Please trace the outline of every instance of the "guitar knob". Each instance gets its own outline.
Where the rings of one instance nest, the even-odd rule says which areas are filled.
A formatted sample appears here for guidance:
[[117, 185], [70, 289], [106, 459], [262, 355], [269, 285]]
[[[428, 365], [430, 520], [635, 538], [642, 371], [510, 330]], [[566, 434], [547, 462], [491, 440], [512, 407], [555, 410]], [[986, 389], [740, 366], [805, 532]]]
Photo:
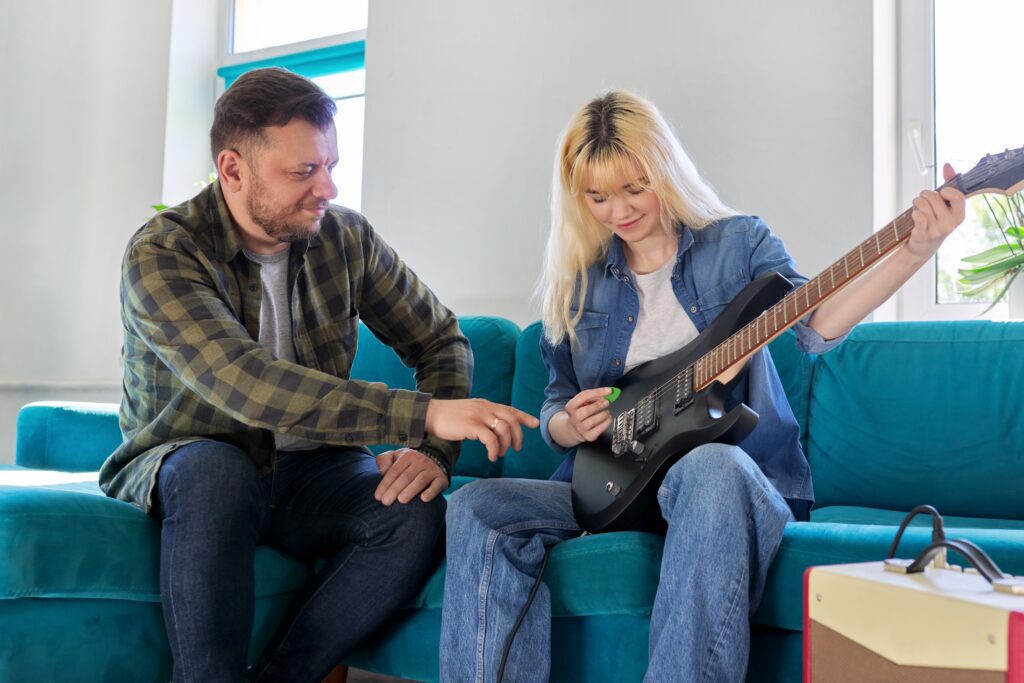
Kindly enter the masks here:
[[612, 446], [612, 452], [615, 457], [619, 457], [625, 453], [627, 449], [627, 445], [619, 441], [615, 441]]
[[628, 443], [628, 448], [631, 453], [638, 456], [643, 454], [645, 447], [643, 443], [637, 440], [633, 440]]
[[613, 496], [618, 496], [621, 491], [621, 487], [617, 484], [610, 481], [605, 484], [605, 490]]

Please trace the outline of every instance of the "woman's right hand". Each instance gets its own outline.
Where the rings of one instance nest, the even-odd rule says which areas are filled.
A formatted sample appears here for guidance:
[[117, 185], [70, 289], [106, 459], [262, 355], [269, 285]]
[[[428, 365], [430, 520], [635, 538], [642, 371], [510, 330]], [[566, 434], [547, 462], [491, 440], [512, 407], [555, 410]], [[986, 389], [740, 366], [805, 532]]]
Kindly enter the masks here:
[[607, 387], [603, 387], [581, 391], [565, 405], [565, 411], [568, 416], [568, 423], [575, 432], [579, 442], [591, 442], [598, 438], [611, 423], [610, 402], [605, 398], [611, 394], [611, 389]]

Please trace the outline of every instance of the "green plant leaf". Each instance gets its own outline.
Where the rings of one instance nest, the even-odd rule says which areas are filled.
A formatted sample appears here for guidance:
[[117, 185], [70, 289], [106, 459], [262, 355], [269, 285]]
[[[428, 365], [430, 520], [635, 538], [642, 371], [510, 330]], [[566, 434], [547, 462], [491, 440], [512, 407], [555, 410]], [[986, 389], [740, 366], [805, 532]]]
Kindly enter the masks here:
[[961, 261], [967, 263], [978, 263], [989, 264], [1006, 254], [1013, 254], [1018, 252], [1008, 244], [1002, 244], [982, 252], [961, 258]]
[[1005, 229], [1006, 234], [1012, 237], [1019, 239], [1024, 239], [1024, 227], [1018, 226], [1012, 226]]

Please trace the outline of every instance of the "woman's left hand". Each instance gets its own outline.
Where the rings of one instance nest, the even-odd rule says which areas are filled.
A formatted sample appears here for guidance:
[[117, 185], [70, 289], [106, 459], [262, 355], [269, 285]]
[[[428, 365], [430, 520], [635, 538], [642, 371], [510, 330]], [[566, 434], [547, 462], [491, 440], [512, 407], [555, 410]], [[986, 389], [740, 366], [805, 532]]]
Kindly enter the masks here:
[[[934, 255], [943, 241], [958, 226], [963, 222], [965, 214], [965, 195], [954, 187], [946, 187], [939, 191], [929, 190], [922, 192], [913, 202], [912, 216], [914, 224], [906, 249], [923, 262]], [[947, 163], [943, 169], [944, 180], [948, 181], [956, 175], [951, 165]]]

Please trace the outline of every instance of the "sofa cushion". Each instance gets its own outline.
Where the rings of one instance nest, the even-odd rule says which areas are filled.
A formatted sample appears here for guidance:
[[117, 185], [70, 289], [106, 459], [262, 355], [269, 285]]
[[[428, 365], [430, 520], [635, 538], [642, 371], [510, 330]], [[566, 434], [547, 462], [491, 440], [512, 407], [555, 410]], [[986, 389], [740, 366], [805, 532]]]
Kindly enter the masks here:
[[[849, 508], [834, 510], [826, 509], [812, 511], [812, 521], [787, 524], [781, 546], [769, 572], [763, 600], [754, 617], [755, 624], [792, 630], [802, 630], [803, 596], [803, 573], [810, 566], [859, 562], [875, 562], [884, 559], [905, 512]], [[1024, 528], [1006, 528], [1003, 521], [980, 518], [944, 517], [948, 537], [964, 537], [976, 543], [991, 556], [1003, 571], [1018, 575], [1024, 574]], [[923, 518], [910, 526], [903, 535], [897, 555], [904, 558], [914, 557], [931, 543], [930, 524]], [[950, 562], [963, 565], [964, 561], [950, 552]], [[856, 523], [842, 523], [823, 520], [864, 520]]]
[[1024, 380], [1024, 323], [961, 322], [859, 324], [842, 345], [817, 359], [813, 375], [809, 419], [808, 455], [819, 506], [847, 505], [900, 510], [928, 502], [945, 514], [1024, 520], [1024, 500], [1018, 483], [1024, 479], [1024, 423], [1014, 409]]
[[[536, 322], [523, 329], [516, 346], [515, 357], [516, 369], [512, 389], [512, 405], [534, 416], [539, 416], [548, 382], [548, 373], [540, 352], [541, 323]], [[510, 452], [504, 459], [502, 476], [519, 478], [548, 479], [565, 457], [556, 453], [547, 445], [538, 429], [524, 430], [524, 442], [522, 452]]]
[[[96, 483], [96, 473], [51, 472], [3, 466], [0, 470], [0, 558], [0, 599], [53, 597], [102, 598], [155, 602], [159, 601], [159, 524], [135, 506], [104, 496]], [[309, 573], [309, 567], [267, 547], [259, 547], [256, 560], [256, 597], [292, 592], [303, 584]]]
[[[469, 341], [473, 350], [474, 366], [471, 396], [506, 404], [510, 402], [516, 343], [519, 332], [518, 326], [502, 317], [459, 317], [460, 328]], [[382, 382], [392, 388], [415, 389], [414, 371], [403, 364], [396, 353], [373, 335], [367, 327], [359, 323], [358, 348], [351, 371], [351, 378]], [[460, 455], [453, 474], [483, 477], [499, 476], [502, 463], [488, 461], [484, 447], [478, 441], [467, 441], [462, 446]], [[377, 453], [396, 447], [392, 445], [375, 445], [370, 449]]]
[[121, 444], [122, 438], [118, 424], [118, 404], [108, 404], [64, 402], [37, 402], [25, 406], [18, 412], [15, 462], [22, 467], [80, 472], [98, 470], [109, 455]]

